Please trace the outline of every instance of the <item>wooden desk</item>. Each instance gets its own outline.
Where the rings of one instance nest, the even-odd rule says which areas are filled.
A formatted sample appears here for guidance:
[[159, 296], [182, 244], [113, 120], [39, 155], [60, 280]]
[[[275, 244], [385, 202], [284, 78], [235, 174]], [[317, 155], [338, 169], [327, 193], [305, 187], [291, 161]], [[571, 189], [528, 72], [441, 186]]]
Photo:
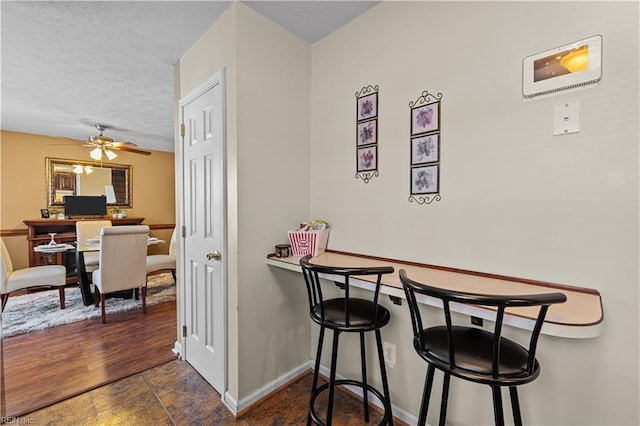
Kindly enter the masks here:
[[[570, 338], [585, 338], [596, 337], [601, 333], [603, 325], [603, 314], [601, 297], [598, 291], [591, 289], [561, 285], [525, 279], [476, 272], [444, 267], [400, 261], [391, 259], [375, 258], [343, 252], [329, 251], [311, 260], [314, 264], [351, 267], [391, 265], [395, 268], [396, 273], [384, 276], [381, 288], [381, 294], [387, 294], [397, 301], [406, 298], [397, 272], [404, 268], [410, 278], [434, 286], [467, 292], [506, 295], [516, 295], [561, 292], [568, 296], [565, 303], [551, 306], [546, 317], [542, 332], [544, 334]], [[518, 328], [532, 329], [535, 319], [531, 314], [532, 308], [513, 308], [506, 311], [504, 323]], [[266, 264], [301, 273], [300, 257], [279, 258], [269, 254]], [[496, 314], [491, 310], [452, 304], [452, 310], [464, 314], [492, 321]], [[365, 289], [373, 288], [373, 279], [352, 279], [352, 285]], [[418, 301], [427, 305], [441, 307], [440, 303], [435, 299], [423, 296]], [[325, 279], [333, 280], [337, 277], [324, 276]]]

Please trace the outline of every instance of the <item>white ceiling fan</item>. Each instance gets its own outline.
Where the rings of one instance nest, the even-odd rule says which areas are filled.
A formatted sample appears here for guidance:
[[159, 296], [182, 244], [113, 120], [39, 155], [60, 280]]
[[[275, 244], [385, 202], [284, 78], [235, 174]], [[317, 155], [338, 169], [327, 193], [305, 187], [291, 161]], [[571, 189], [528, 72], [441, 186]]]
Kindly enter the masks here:
[[99, 135], [90, 137], [86, 143], [89, 146], [94, 148], [90, 153], [90, 157], [96, 161], [101, 160], [105, 155], [110, 161], [117, 157], [117, 154], [112, 151], [117, 150], [150, 156], [151, 152], [137, 148], [136, 147], [137, 145], [131, 142], [115, 142], [112, 138], [103, 135], [103, 132], [108, 129], [108, 125], [98, 123], [94, 125], [100, 133]]

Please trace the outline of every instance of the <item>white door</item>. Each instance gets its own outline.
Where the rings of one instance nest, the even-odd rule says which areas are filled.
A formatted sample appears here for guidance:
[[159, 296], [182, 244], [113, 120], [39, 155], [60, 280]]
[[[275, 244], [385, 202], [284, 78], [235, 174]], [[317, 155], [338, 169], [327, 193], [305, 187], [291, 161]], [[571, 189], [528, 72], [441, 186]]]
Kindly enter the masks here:
[[225, 391], [226, 339], [225, 333], [226, 259], [224, 251], [225, 235], [225, 222], [224, 147], [225, 141], [223, 105], [224, 99], [224, 74], [220, 72], [189, 95], [180, 101], [180, 116], [184, 127], [181, 148], [182, 190], [181, 222], [184, 227], [183, 249], [181, 256], [184, 281], [182, 304], [183, 310], [182, 319], [187, 332], [183, 340], [183, 357], [223, 396]]

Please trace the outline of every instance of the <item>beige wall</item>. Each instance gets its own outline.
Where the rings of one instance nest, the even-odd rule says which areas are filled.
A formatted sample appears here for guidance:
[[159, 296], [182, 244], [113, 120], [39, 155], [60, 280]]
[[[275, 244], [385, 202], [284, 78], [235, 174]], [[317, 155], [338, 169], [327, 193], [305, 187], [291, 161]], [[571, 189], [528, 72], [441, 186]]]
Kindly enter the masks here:
[[[49, 157], [89, 161], [89, 150], [82, 146], [82, 141], [5, 131], [0, 132], [0, 227], [3, 231], [26, 230], [23, 219], [40, 219], [40, 208], [46, 208], [45, 159]], [[175, 224], [174, 181], [174, 153], [155, 151], [148, 157], [119, 151], [115, 163], [132, 165], [133, 185], [133, 209], [127, 209], [128, 217], [145, 217], [144, 224]], [[28, 267], [26, 235], [3, 237], [9, 249], [15, 268]], [[151, 233], [169, 242], [172, 230], [158, 230]], [[152, 249], [165, 252], [168, 246]]]
[[287, 231], [300, 222], [311, 219], [309, 215], [310, 119], [311, 45], [281, 28], [241, 3], [238, 7], [237, 105], [238, 129], [238, 250], [239, 254], [238, 285], [240, 396], [244, 397], [253, 391], [278, 378], [308, 360], [309, 322], [305, 291], [299, 276], [277, 273], [265, 264], [265, 254], [274, 252], [274, 245], [288, 241]]
[[[311, 47], [289, 34], [240, 3], [234, 3], [209, 32], [180, 59], [180, 97], [187, 94], [214, 73], [225, 68], [227, 81], [228, 285], [229, 394], [242, 401], [313, 356], [316, 328], [310, 333], [300, 274], [266, 268], [263, 256], [285, 238], [284, 230], [302, 218], [324, 218], [333, 225], [329, 248], [596, 288], [602, 293], [606, 320], [602, 336], [584, 340], [543, 337], [539, 348], [543, 375], [521, 391], [521, 404], [528, 424], [640, 424], [638, 409], [638, 121], [638, 4], [583, 2], [384, 2]], [[524, 102], [521, 95], [521, 65], [522, 57], [595, 34], [602, 34], [604, 42], [603, 80], [597, 87]], [[443, 93], [441, 201], [426, 207], [409, 203], [409, 104], [424, 90]], [[425, 366], [413, 351], [406, 307], [385, 302], [394, 318], [383, 334], [385, 340], [396, 344], [398, 365], [389, 372], [392, 396], [398, 414], [410, 419], [418, 410]], [[380, 85], [379, 149], [380, 175], [367, 184], [354, 178], [354, 93], [367, 84]], [[452, 383], [448, 417], [453, 424], [492, 423], [490, 391], [476, 385]], [[580, 134], [552, 137], [554, 105], [579, 100], [582, 112]], [[339, 356], [355, 357], [357, 343], [346, 338]], [[343, 362], [340, 372], [358, 375], [357, 367]], [[509, 327], [507, 335], [519, 339], [523, 333]], [[425, 310], [426, 318], [435, 318], [436, 310]], [[428, 418], [434, 425], [437, 409]]]
[[[525, 422], [532, 424], [638, 424], [639, 295], [638, 204], [638, 74], [638, 3], [564, 2], [383, 2], [312, 47], [311, 213], [333, 225], [328, 248], [594, 288], [601, 291], [606, 322], [602, 336], [584, 341], [543, 336], [539, 345], [542, 377], [520, 391]], [[523, 57], [596, 34], [603, 35], [603, 79], [597, 87], [525, 102], [521, 95], [521, 69]], [[409, 102], [416, 100], [423, 90], [442, 92], [441, 201], [427, 206], [409, 202]], [[383, 339], [397, 345], [398, 365], [389, 372], [393, 403], [407, 413], [417, 414], [425, 367], [412, 348], [407, 308], [392, 306], [393, 322], [383, 332]], [[367, 84], [380, 85], [379, 124], [379, 176], [367, 184], [355, 178], [355, 92]], [[448, 420], [453, 424], [492, 424], [491, 397], [488, 388], [452, 382]], [[575, 135], [552, 136], [554, 105], [571, 101], [581, 103], [581, 131]], [[438, 408], [432, 409], [428, 422], [436, 425]], [[342, 366], [341, 371], [358, 375], [356, 366]], [[344, 352], [355, 351], [356, 344], [343, 347]], [[428, 310], [426, 315], [435, 318], [436, 310]], [[509, 333], [517, 338], [521, 334], [511, 329]]]
[[309, 216], [309, 165], [310, 45], [279, 27], [240, 3], [234, 3], [207, 33], [180, 60], [181, 93], [183, 97], [217, 71], [225, 69], [226, 82], [227, 254], [228, 311], [227, 315], [228, 363], [228, 393], [239, 403], [252, 399], [252, 393], [308, 360], [309, 323], [300, 321], [305, 297], [302, 287], [290, 292], [292, 280], [299, 284], [295, 277], [276, 278], [280, 273], [265, 266], [265, 255], [273, 250], [274, 245], [287, 241], [286, 230]]
[[111, 185], [112, 179], [111, 170], [107, 169], [102, 169], [96, 168], [91, 175], [91, 179], [86, 179], [87, 175], [83, 173], [84, 174], [79, 175], [80, 180], [77, 183], [81, 195], [100, 195], [106, 193], [105, 185]]
[[[179, 90], [176, 101], [186, 96], [218, 71], [224, 70], [226, 94], [225, 103], [226, 135], [226, 176], [227, 186], [226, 190], [227, 202], [226, 222], [227, 240], [226, 254], [227, 280], [227, 390], [234, 398], [238, 399], [238, 321], [237, 282], [238, 260], [237, 237], [238, 233], [237, 216], [237, 197], [236, 154], [237, 150], [236, 101], [236, 6], [231, 6], [201, 38], [179, 60]], [[179, 322], [183, 316], [178, 316]], [[176, 146], [176, 153], [180, 148]]]

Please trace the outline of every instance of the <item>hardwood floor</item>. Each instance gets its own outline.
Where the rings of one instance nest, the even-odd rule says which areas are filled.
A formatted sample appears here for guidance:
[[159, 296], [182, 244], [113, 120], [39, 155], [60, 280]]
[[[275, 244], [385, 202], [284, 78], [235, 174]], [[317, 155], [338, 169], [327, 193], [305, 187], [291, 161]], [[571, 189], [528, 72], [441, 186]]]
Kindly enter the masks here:
[[176, 338], [176, 306], [174, 301], [148, 307], [148, 312], [145, 316], [140, 309], [107, 315], [107, 324], [101, 324], [100, 318], [87, 320], [26, 334], [3, 339], [5, 400], [7, 415], [17, 416], [159, 365], [176, 358], [172, 351]]
[[[151, 425], [299, 425], [306, 424], [308, 401], [312, 376], [310, 371], [255, 404], [236, 418], [222, 402], [219, 394], [187, 363], [176, 358], [172, 351], [176, 334], [175, 301], [149, 307], [146, 316], [138, 310], [109, 315], [107, 324], [100, 324], [100, 318], [4, 339], [4, 349], [7, 419], [15, 424], [60, 425], [134, 424]], [[361, 401], [346, 392], [336, 392], [333, 425], [364, 425]], [[383, 416], [377, 407], [372, 406], [370, 424], [377, 424]], [[316, 402], [317, 413], [326, 411], [326, 392]], [[396, 426], [406, 424], [395, 419]]]
[[[186, 362], [177, 359], [162, 365], [93, 390], [49, 407], [25, 415], [13, 423], [43, 425], [185, 425], [228, 425], [245, 426], [306, 425], [307, 407], [312, 378], [311, 370], [279, 390], [253, 405], [236, 419], [222, 402], [219, 394]], [[364, 425], [362, 402], [344, 391], [338, 391], [335, 396], [333, 424], [337, 426], [349, 426]], [[370, 410], [370, 425], [377, 425], [383, 416], [380, 410], [372, 406]], [[326, 392], [316, 402], [316, 409], [322, 419], [326, 408]], [[407, 426], [404, 422], [394, 419], [395, 426]]]

